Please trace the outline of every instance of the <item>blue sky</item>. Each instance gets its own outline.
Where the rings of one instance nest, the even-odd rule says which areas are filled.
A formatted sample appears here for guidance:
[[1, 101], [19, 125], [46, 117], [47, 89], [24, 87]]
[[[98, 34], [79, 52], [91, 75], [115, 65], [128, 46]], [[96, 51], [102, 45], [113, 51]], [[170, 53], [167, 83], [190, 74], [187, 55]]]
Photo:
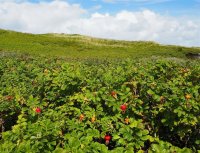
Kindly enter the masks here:
[[164, 44], [171, 44], [189, 46], [200, 46], [200, 0], [0, 0], [0, 28], [24, 32], [37, 33], [75, 33], [97, 37], [113, 39], [128, 40], [140, 40], [155, 41]]
[[[143, 9], [148, 9], [153, 10], [160, 13], [167, 13], [171, 15], [176, 15], [180, 16], [185, 15], [195, 15], [200, 14], [200, 0], [61, 0], [73, 4], [79, 4], [86, 9], [91, 9], [96, 7], [97, 5], [98, 11], [98, 12], [105, 13], [110, 13], [112, 14], [117, 12], [121, 10], [137, 11]], [[44, 2], [49, 2], [53, 0], [29, 0], [29, 2], [38, 3], [43, 1]], [[97, 11], [97, 10], [93, 10], [93, 11]]]

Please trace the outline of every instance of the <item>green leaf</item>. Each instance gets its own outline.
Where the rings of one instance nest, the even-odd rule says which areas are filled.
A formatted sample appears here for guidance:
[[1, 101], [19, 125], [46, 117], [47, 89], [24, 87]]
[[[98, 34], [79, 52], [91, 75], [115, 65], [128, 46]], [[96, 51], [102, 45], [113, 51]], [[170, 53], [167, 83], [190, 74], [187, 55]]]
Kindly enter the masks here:
[[153, 91], [150, 89], [146, 92], [150, 95], [154, 95], [155, 94], [154, 91]]
[[129, 126], [132, 128], [137, 127], [138, 123], [136, 120], [133, 120], [131, 124]]
[[113, 140], [116, 140], [122, 138], [118, 135], [117, 134], [113, 135]]
[[118, 141], [119, 144], [125, 145], [126, 143], [124, 139], [122, 138], [121, 137]]

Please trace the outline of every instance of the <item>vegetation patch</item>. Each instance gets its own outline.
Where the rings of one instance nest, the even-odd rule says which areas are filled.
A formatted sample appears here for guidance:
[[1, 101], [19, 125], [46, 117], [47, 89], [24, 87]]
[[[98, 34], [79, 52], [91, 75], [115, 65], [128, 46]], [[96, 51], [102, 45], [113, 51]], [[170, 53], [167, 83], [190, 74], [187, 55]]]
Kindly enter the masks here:
[[187, 53], [200, 53], [200, 48], [191, 48], [179, 46], [165, 45], [161, 45], [157, 43], [149, 41], [121, 41], [115, 40], [99, 39], [86, 36], [78, 35], [56, 34], [33, 34], [21, 33], [12, 31], [0, 30], [0, 52], [5, 52], [9, 51], [10, 52], [35, 55], [54, 56], [69, 58], [74, 58], [85, 59], [92, 58], [105, 59], [110, 58], [108, 59], [125, 58], [139, 58], [155, 56], [170, 57], [186, 58]]
[[67, 61], [60, 58], [54, 58], [23, 56], [8, 56], [1, 57], [0, 64], [0, 126], [1, 130], [0, 147], [0, 153], [9, 152], [15, 153], [22, 152], [52, 152], [56, 153], [73, 152], [114, 152], [124, 152], [128, 153], [136, 152], [141, 153], [147, 151], [151, 153], [170, 152], [200, 152], [200, 87], [199, 83], [200, 77], [200, 65], [199, 61], [190, 61], [174, 59], [160, 58], [155, 58], [139, 60], [133, 60], [129, 59], [123, 60], [88, 60], [76, 62]]

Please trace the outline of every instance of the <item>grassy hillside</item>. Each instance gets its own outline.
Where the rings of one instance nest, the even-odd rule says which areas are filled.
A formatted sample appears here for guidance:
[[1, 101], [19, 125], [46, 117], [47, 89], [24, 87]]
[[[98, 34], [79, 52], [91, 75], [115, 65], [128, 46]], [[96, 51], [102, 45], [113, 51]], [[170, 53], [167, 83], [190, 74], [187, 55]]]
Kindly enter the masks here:
[[170, 46], [172, 45], [165, 46], [154, 42], [134, 41], [120, 41], [112, 40], [100, 39], [79, 35], [54, 34], [30, 34], [4, 30], [0, 30], [0, 51], [3, 52], [8, 51], [22, 53], [34, 54], [38, 55], [38, 54], [42, 55], [63, 56], [69, 58], [94, 58], [98, 57], [103, 58], [111, 58], [142, 57], [156, 56], [177, 57], [185, 57], [185, 53], [190, 52], [200, 52], [200, 48], [190, 48], [178, 46]]

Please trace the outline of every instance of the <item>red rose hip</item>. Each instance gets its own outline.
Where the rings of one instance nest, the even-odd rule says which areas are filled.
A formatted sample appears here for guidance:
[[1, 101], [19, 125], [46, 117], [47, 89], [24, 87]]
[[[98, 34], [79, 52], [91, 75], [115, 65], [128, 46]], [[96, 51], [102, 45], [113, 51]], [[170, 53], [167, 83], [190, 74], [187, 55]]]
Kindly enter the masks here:
[[38, 106], [35, 110], [36, 113], [41, 113], [41, 110]]
[[124, 114], [125, 112], [127, 108], [128, 107], [124, 104], [120, 106], [120, 110], [121, 109]]
[[85, 117], [84, 114], [81, 114], [79, 117], [79, 119], [81, 122], [84, 118]]
[[116, 93], [117, 92], [113, 91], [111, 93], [112, 96], [116, 95]]
[[108, 145], [111, 139], [111, 136], [109, 135], [105, 135], [104, 139], [106, 144], [107, 145]]
[[6, 100], [10, 101], [13, 100], [13, 96], [6, 96]]
[[112, 97], [116, 99], [117, 99], [117, 93], [114, 91], [112, 91], [111, 94]]

